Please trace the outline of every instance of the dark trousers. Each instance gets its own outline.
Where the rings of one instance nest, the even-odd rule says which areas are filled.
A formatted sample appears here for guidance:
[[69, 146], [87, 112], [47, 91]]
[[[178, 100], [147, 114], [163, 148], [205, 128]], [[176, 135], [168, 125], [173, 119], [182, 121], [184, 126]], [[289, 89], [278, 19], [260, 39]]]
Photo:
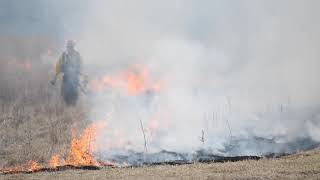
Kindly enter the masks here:
[[79, 77], [75, 75], [72, 75], [64, 74], [63, 78], [63, 82], [61, 92], [63, 98], [67, 105], [76, 105], [77, 101], [79, 97], [78, 87], [79, 83]]

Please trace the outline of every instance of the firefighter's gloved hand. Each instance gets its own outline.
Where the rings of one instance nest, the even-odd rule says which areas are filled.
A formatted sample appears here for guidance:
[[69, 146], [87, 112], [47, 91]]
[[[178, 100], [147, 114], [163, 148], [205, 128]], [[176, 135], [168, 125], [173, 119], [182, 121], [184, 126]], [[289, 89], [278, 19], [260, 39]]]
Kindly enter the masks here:
[[55, 86], [56, 80], [52, 80], [50, 82], [53, 86], [54, 84]]

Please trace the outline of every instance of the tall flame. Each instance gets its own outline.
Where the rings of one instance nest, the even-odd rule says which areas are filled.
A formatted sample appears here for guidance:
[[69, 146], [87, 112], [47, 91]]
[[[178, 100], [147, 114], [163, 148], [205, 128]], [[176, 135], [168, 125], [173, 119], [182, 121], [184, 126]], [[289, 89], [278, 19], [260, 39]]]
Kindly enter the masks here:
[[[99, 166], [99, 164], [95, 158], [93, 157], [92, 153], [96, 148], [95, 139], [96, 141], [97, 135], [99, 130], [105, 128], [103, 127], [107, 127], [105, 122], [100, 122], [102, 123], [95, 123], [86, 128], [80, 136], [79, 138], [75, 137], [75, 133], [71, 133], [73, 134], [73, 138], [72, 138], [70, 151], [67, 158], [66, 159], [65, 164], [76, 166], [90, 165]], [[63, 165], [59, 163], [61, 157], [56, 155], [51, 158], [52, 164], [52, 166], [56, 166]]]

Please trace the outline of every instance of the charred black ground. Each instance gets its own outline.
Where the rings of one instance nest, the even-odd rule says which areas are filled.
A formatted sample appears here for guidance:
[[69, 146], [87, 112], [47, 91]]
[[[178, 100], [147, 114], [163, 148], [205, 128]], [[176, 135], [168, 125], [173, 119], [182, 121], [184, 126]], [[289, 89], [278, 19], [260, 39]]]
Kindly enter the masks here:
[[293, 141], [283, 141], [281, 137], [267, 138], [258, 137], [246, 138], [238, 138], [234, 137], [231, 141], [227, 142], [222, 149], [214, 149], [214, 147], [210, 147], [202, 148], [192, 153], [186, 153], [163, 150], [156, 153], [147, 153], [131, 151], [122, 151], [112, 152], [115, 154], [103, 157], [102, 159], [121, 164], [128, 164], [133, 166], [154, 165], [158, 165], [167, 164], [171, 165], [188, 164], [198, 162], [202, 163], [221, 162], [232, 162], [246, 160], [258, 160], [262, 158], [277, 158], [283, 156], [313, 149], [320, 147], [320, 143], [315, 141], [310, 138], [299, 138]]

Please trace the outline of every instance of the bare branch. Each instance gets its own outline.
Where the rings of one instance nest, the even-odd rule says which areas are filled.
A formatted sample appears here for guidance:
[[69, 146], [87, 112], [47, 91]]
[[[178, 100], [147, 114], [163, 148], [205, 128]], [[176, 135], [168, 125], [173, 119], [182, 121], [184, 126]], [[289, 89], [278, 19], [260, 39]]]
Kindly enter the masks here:
[[144, 128], [142, 122], [141, 118], [140, 120], [140, 126], [143, 134], [144, 140], [144, 147], [146, 154], [148, 151], [147, 146], [147, 142]]

